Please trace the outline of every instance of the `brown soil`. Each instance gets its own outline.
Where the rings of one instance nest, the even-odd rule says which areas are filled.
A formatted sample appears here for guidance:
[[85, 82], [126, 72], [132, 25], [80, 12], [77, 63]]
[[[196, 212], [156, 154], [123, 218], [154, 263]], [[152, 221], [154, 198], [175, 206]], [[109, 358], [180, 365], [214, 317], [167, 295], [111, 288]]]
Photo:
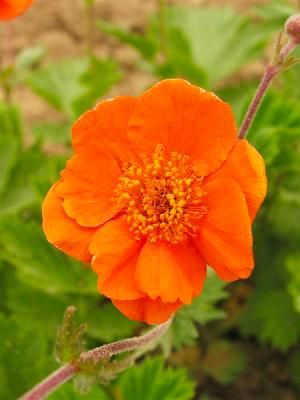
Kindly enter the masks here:
[[[48, 51], [45, 62], [67, 58], [83, 56], [85, 49], [85, 25], [83, 0], [62, 0], [58, 1], [46, 0], [34, 0], [34, 4], [23, 16], [4, 25], [2, 34], [14, 53], [27, 46], [42, 45]], [[112, 22], [123, 27], [138, 31], [143, 30], [150, 15], [156, 11], [156, 0], [95, 0], [95, 18]], [[58, 114], [37, 97], [27, 88], [19, 88], [15, 96], [15, 100], [22, 104], [25, 119], [31, 123], [41, 121], [46, 117], [48, 121], [58, 119]], [[104, 56], [116, 57], [125, 67], [133, 64], [137, 56], [136, 52], [126, 46], [122, 46], [114, 40], [97, 31], [96, 36], [96, 51], [99, 56]], [[116, 85], [108, 95], [112, 96], [118, 94], [138, 94], [148, 85], [153, 82], [150, 76], [142, 71], [131, 68], [130, 72], [123, 81]], [[207, 5], [230, 5], [243, 10], [254, 4], [262, 4], [268, 0], [169, 0], [169, 4], [175, 4], [196, 6]]]

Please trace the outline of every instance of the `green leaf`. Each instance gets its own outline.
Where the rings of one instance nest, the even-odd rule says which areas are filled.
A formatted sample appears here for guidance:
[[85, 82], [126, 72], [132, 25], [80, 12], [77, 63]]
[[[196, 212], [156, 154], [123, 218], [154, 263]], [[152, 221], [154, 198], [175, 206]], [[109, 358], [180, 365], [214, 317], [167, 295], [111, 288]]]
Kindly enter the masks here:
[[123, 338], [132, 336], [133, 331], [138, 325], [136, 322], [132, 321], [127, 318], [122, 314], [110, 303], [102, 304], [99, 307], [99, 304], [90, 302], [87, 308], [82, 310], [83, 314], [80, 319], [84, 320], [88, 325], [88, 334], [104, 342], [111, 342]]
[[70, 142], [71, 137], [70, 130], [70, 125], [67, 123], [51, 123], [43, 122], [33, 126], [32, 129], [34, 135], [37, 141], [41, 140], [41, 141], [49, 143], [54, 143], [56, 144], [61, 143], [65, 144]]
[[[4, 177], [5, 184], [2, 190], [2, 194], [0, 198], [0, 215], [8, 215], [15, 214], [36, 204], [39, 203], [35, 187], [35, 182], [43, 177], [44, 181], [48, 176], [50, 172], [51, 160], [40, 151], [39, 146], [35, 145], [22, 153], [18, 153], [18, 158], [12, 154], [12, 159], [9, 163], [9, 173]], [[9, 147], [8, 143], [4, 144]], [[13, 161], [15, 162], [13, 166]]]
[[296, 253], [292, 253], [288, 255], [286, 262], [286, 266], [288, 271], [290, 275], [290, 279], [288, 281], [288, 290], [292, 297], [294, 302], [295, 309], [300, 313], [300, 272], [299, 268], [300, 262], [300, 252]]
[[83, 92], [78, 98], [74, 99], [73, 107], [75, 115], [79, 116], [92, 106], [102, 96], [116, 83], [121, 79], [121, 74], [119, 70], [118, 66], [116, 62], [111, 60], [103, 60], [94, 58], [91, 58], [89, 67], [85, 73], [81, 76], [80, 81], [83, 87]]
[[203, 68], [196, 64], [193, 59], [191, 47], [189, 42], [184, 33], [175, 27], [170, 30], [168, 37], [169, 45], [167, 55], [165, 62], [157, 65], [154, 69], [155, 74], [163, 78], [168, 78], [171, 76], [182, 77], [190, 80], [197, 85], [205, 87], [208, 85], [207, 79], [207, 75]]
[[44, 47], [40, 46], [35, 46], [37, 47], [26, 48], [22, 50], [21, 51], [17, 56], [15, 60], [14, 66], [16, 70], [18, 73], [22, 72], [22, 71], [32, 67], [39, 62], [40, 62], [45, 53]]
[[210, 270], [204, 285], [204, 288], [200, 296], [196, 297], [191, 305], [185, 306], [176, 314], [174, 321], [170, 329], [169, 337], [171, 334], [171, 339], [172, 343], [177, 349], [185, 345], [191, 345], [198, 336], [198, 331], [195, 324], [205, 324], [211, 321], [220, 319], [225, 317], [226, 315], [224, 311], [218, 307], [218, 303], [228, 297], [228, 292], [225, 291], [226, 283]]
[[115, 62], [108, 60], [102, 60], [94, 59], [90, 61], [86, 59], [75, 59], [62, 61], [50, 64], [43, 68], [38, 69], [32, 72], [27, 81], [32, 90], [52, 106], [63, 112], [72, 120], [79, 116], [82, 112], [91, 107], [96, 99], [100, 98], [120, 77], [119, 71]]
[[195, 83], [213, 87], [217, 86], [219, 82], [229, 77], [260, 55], [264, 46], [269, 38], [269, 32], [261, 27], [257, 30], [257, 25], [250, 18], [237, 13], [234, 9], [227, 7], [216, 7], [202, 8], [190, 7], [171, 6], [166, 8], [167, 60], [161, 64], [157, 56], [160, 49], [159, 36], [159, 24], [157, 19], [153, 17], [145, 34], [134, 34], [102, 21], [98, 26], [107, 33], [115, 37], [122, 42], [135, 48], [145, 60], [152, 64], [154, 73], [162, 77], [185, 77]]
[[273, 0], [265, 4], [260, 4], [252, 8], [255, 14], [255, 15], [263, 19], [264, 27], [269, 27], [273, 30], [277, 30], [282, 29], [288, 17], [298, 12], [297, 11], [297, 7], [289, 2], [285, 0]]
[[248, 363], [248, 357], [246, 351], [238, 344], [224, 340], [220, 340], [211, 343], [208, 347], [206, 354], [201, 367], [206, 373], [218, 382], [222, 384], [229, 384], [235, 381], [240, 374], [244, 371]]
[[266, 35], [262, 29], [257, 29], [257, 25], [248, 17], [239, 14], [231, 8], [227, 7], [211, 7], [207, 8], [201, 7], [174, 7], [167, 8], [167, 23], [169, 29], [176, 28], [182, 31], [190, 44], [194, 63], [207, 72], [209, 82], [209, 86], [215, 86], [219, 81], [223, 80], [237, 71], [252, 60], [259, 56], [266, 41]]
[[20, 139], [22, 134], [22, 125], [21, 116], [18, 106], [10, 105], [0, 102], [0, 134], [3, 135], [13, 136]]
[[194, 393], [194, 384], [186, 378], [186, 370], [180, 369], [164, 368], [164, 364], [162, 359], [158, 357], [153, 358], [149, 358], [141, 364], [130, 368], [121, 376], [117, 383], [116, 390], [118, 391], [120, 400], [142, 400], [192, 400]]
[[248, 336], [255, 335], [263, 342], [269, 342], [275, 347], [283, 351], [285, 351], [297, 342], [300, 336], [300, 315], [295, 311], [292, 300], [288, 293], [283, 290], [271, 289], [270, 291], [262, 290], [256, 291], [249, 300], [247, 308], [241, 316], [239, 324], [242, 334]]
[[0, 219], [0, 243], [2, 247], [1, 256], [4, 260], [10, 263], [16, 267], [17, 277], [24, 282], [38, 289], [50, 294], [69, 293], [83, 293], [87, 294], [91, 293], [96, 295], [96, 280], [94, 274], [89, 268], [85, 268], [82, 264], [66, 256], [47, 242], [39, 225], [33, 222], [23, 221], [18, 218], [8, 217]]
[[18, 397], [50, 373], [55, 366], [52, 361], [52, 357], [48, 355], [47, 343], [41, 334], [37, 331], [22, 332], [17, 325], [17, 324], [2, 314], [0, 314], [0, 340], [1, 344], [0, 349], [0, 399], [14, 399]]
[[47, 400], [83, 400], [81, 399], [88, 400], [111, 400], [111, 397], [106, 394], [104, 390], [99, 386], [94, 385], [89, 392], [84, 395], [84, 396], [81, 394], [75, 391], [74, 386], [72, 383], [68, 383], [66, 384], [65, 384], [49, 396], [48, 395]]
[[80, 83], [80, 79], [83, 74], [88, 68], [88, 61], [84, 59], [75, 59], [73, 60], [63, 61], [56, 63], [49, 64], [48, 66], [33, 71], [26, 81], [32, 89], [40, 96], [51, 105], [67, 114], [71, 119], [74, 115], [73, 106], [74, 99], [75, 99], [82, 95], [83, 91], [82, 85]]
[[159, 48], [159, 43], [157, 33], [150, 28], [145, 34], [146, 35], [141, 35], [129, 32], [120, 28], [119, 27], [105, 21], [98, 21], [98, 27], [103, 31], [118, 39], [122, 43], [128, 44], [138, 50], [146, 60], [152, 60], [156, 54]]
[[[51, 342], [52, 346], [57, 332], [57, 328], [61, 322], [61, 318], [67, 306], [71, 303], [72, 299], [55, 297], [36, 289], [31, 286], [25, 284], [17, 279], [10, 265], [5, 267], [9, 270], [11, 276], [5, 280], [5, 303], [8, 311], [12, 313], [12, 317], [13, 319], [23, 331], [34, 330], [41, 332], [46, 339]], [[84, 303], [85, 299], [81, 297], [80, 299], [81, 303]]]

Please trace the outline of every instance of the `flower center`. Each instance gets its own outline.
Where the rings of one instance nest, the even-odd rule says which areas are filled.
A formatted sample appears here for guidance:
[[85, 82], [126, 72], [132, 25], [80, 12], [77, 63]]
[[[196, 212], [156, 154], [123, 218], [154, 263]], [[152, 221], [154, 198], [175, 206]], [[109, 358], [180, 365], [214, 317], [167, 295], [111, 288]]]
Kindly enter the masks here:
[[196, 169], [191, 163], [188, 156], [173, 152], [168, 159], [165, 155], [164, 145], [157, 145], [152, 158], [148, 157], [141, 157], [143, 163], [125, 163], [115, 191], [117, 196], [117, 201], [121, 204], [125, 219], [137, 241], [146, 236], [151, 243], [161, 239], [176, 244], [196, 234], [198, 222], [206, 213], [207, 209], [203, 204], [203, 198], [205, 194], [202, 190], [202, 184], [203, 178], [197, 173]]

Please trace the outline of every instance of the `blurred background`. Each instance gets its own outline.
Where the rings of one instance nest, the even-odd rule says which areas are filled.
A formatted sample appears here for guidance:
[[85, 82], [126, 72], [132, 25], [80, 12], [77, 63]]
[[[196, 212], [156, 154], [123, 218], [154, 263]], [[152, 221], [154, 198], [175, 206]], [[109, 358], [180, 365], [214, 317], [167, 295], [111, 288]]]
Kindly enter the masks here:
[[[137, 95], [162, 78], [181, 77], [216, 93], [231, 104], [239, 124], [272, 52], [273, 44], [286, 19], [299, 11], [299, 2], [291, 0], [256, 1], [228, 0], [156, 0], [35, 0], [25, 14], [9, 22], [1, 21], [0, 124], [0, 400], [15, 399], [57, 367], [53, 354], [56, 333], [66, 307], [74, 304], [77, 308], [77, 322], [89, 324], [86, 339], [88, 348], [143, 332], [145, 326], [125, 319], [96, 289], [96, 277], [89, 268], [64, 255], [48, 244], [41, 230], [41, 206], [43, 198], [71, 154], [70, 129], [75, 119], [101, 99], [124, 94]], [[223, 283], [210, 272], [202, 295], [189, 308], [184, 308], [177, 314], [171, 330], [162, 341], [159, 349], [142, 358], [136, 366], [129, 369], [107, 385], [93, 385], [88, 394], [79, 393], [70, 382], [48, 398], [54, 400], [93, 399], [106, 400], [295, 400], [300, 398], [300, 130], [300, 66], [295, 66], [278, 77], [265, 99], [249, 134], [249, 140], [263, 155], [266, 161], [269, 186], [268, 196], [254, 225], [256, 269], [251, 279], [230, 284]], [[87, 384], [77, 383], [82, 392], [89, 388]]]

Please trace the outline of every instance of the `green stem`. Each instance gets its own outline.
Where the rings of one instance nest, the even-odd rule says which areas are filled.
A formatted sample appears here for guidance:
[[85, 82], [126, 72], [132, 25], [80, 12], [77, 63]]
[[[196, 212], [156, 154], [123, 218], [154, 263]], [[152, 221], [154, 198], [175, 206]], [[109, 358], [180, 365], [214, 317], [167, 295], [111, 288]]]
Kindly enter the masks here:
[[165, 0], [157, 0], [158, 13], [159, 23], [159, 32], [160, 46], [160, 50], [162, 55], [166, 60], [167, 56], [167, 39], [166, 18], [165, 13], [166, 9], [166, 5]]
[[92, 58], [94, 56], [95, 30], [94, 6], [94, 1], [85, 0], [85, 4], [86, 26], [86, 54], [88, 58]]

